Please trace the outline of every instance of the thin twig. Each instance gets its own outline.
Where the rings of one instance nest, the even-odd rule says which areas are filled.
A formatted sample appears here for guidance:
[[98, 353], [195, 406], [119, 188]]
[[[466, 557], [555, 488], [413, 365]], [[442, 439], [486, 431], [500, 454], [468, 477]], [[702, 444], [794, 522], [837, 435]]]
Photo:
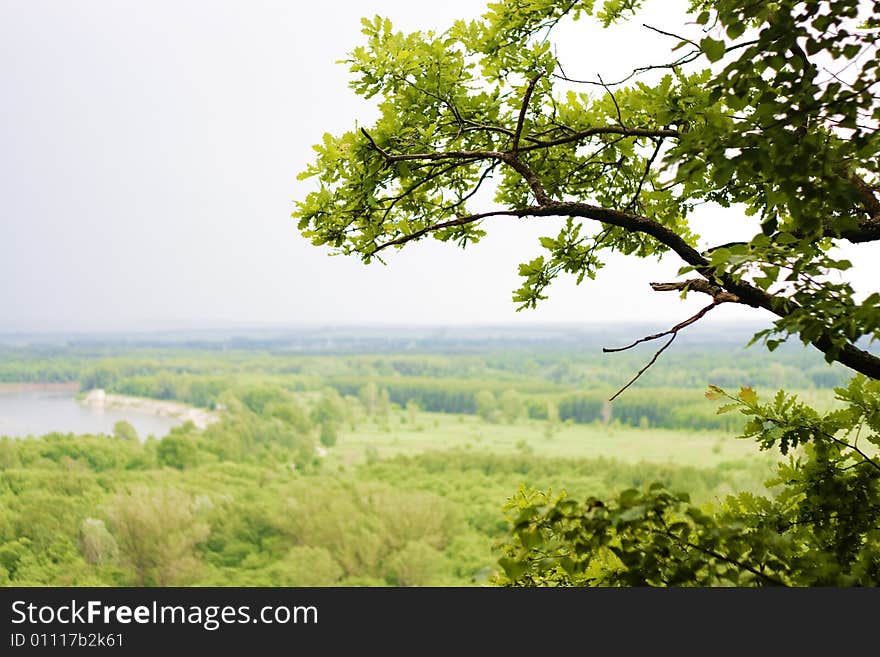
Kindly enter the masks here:
[[648, 363], [625, 385], [612, 396], [608, 400], [609, 402], [613, 401], [636, 381], [648, 369], [653, 365], [662, 353], [664, 351], [669, 347], [676, 337], [678, 333], [672, 333], [670, 339], [656, 352]]
[[632, 198], [625, 209], [628, 211], [632, 211], [635, 207], [651, 169], [662, 147], [663, 139], [661, 136], [656, 142], [655, 148], [651, 157], [647, 160], [643, 174], [641, 177], [636, 190]]
[[880, 471], [880, 464], [856, 446], [845, 441], [837, 438], [835, 436], [824, 431], [819, 430], [818, 432], [827, 437], [834, 442], [842, 446], [850, 449], [856, 452], [860, 456], [862, 457], [863, 461], [879, 471]]
[[528, 86], [524, 95], [515, 132], [513, 137], [512, 150], [513, 155], [516, 156], [518, 152], [520, 138], [523, 128], [530, 100], [537, 83], [543, 75], [543, 73], [539, 73], [530, 80]]
[[488, 217], [499, 216], [513, 216], [520, 217], [527, 213], [520, 211], [493, 211], [459, 217], [448, 221], [430, 225], [412, 233], [404, 235], [395, 239], [381, 244], [371, 251], [368, 255], [372, 257], [378, 252], [388, 247], [405, 243], [419, 238], [428, 233], [447, 228], [466, 225]]
[[[687, 53], [676, 60], [667, 64], [653, 65], [647, 65], [633, 69], [632, 72], [619, 80], [607, 84], [607, 86], [618, 86], [627, 82], [631, 79], [642, 73], [658, 69], [675, 69], [682, 65], [690, 63], [696, 60], [703, 54], [701, 50], [695, 50]], [[598, 86], [606, 86], [594, 80], [583, 80], [572, 78], [562, 75], [554, 74], [554, 77], [569, 82], [577, 84], [586, 84]]]
[[718, 301], [714, 301], [691, 317], [683, 321], [666, 331], [652, 335], [644, 337], [624, 347], [618, 348], [603, 348], [603, 353], [609, 353], [618, 352], [630, 349], [641, 343], [658, 339], [670, 334], [670, 339], [656, 352], [648, 363], [625, 385], [614, 394], [608, 401], [613, 401], [643, 375], [657, 360], [662, 353], [670, 346], [677, 336], [679, 331], [694, 323], [700, 319], [711, 310], [722, 302]]
[[648, 137], [661, 138], [666, 137], [677, 138], [682, 135], [678, 130], [672, 129], [646, 128], [629, 128], [621, 126], [605, 126], [589, 128], [579, 131], [573, 132], [563, 137], [547, 141], [531, 140], [533, 143], [520, 149], [521, 152], [535, 150], [579, 141], [589, 136], [617, 134], [627, 137]]
[[681, 36], [670, 32], [664, 31], [647, 24], [643, 23], [641, 26], [662, 35], [671, 37], [676, 38], [683, 42], [690, 44], [698, 48], [700, 47], [699, 44], [690, 39]]
[[446, 205], [441, 208], [441, 211], [448, 212], [453, 210], [459, 207], [479, 192], [481, 187], [487, 178], [491, 176], [498, 164], [498, 162], [493, 162], [490, 166], [486, 168], [477, 182], [471, 190], [465, 194], [460, 196], [458, 200], [451, 204]]
[[[428, 174], [417, 182], [401, 192], [398, 196], [392, 197], [387, 197], [380, 200], [380, 202], [391, 201], [383, 214], [382, 221], [384, 222], [396, 205], [420, 187], [445, 174], [461, 166], [461, 164], [457, 162], [436, 170]], [[493, 163], [492, 167], [496, 166]]]
[[681, 322], [670, 329], [659, 333], [641, 338], [626, 346], [618, 348], [611, 348], [603, 347], [603, 353], [614, 353], [628, 350], [644, 342], [655, 340], [665, 336], [676, 333], [699, 320], [706, 314], [721, 302], [715, 301], [702, 309], [693, 316]]
[[[702, 50], [697, 47], [697, 49], [687, 52], [676, 60], [668, 63], [656, 65], [647, 65], [633, 69], [629, 74], [617, 81], [603, 84], [593, 80], [585, 80], [569, 77], [565, 73], [559, 74], [553, 73], [552, 77], [576, 84], [585, 84], [599, 86], [618, 86], [627, 82], [638, 75], [652, 70], [663, 69], [675, 69], [683, 65], [691, 63], [700, 58], [703, 54]], [[751, 40], [742, 43], [731, 45], [725, 51], [729, 52], [758, 43], [758, 40]]]
[[392, 161], [392, 157], [389, 153], [378, 146], [372, 137], [365, 128], [361, 128], [360, 131], [367, 139], [370, 143], [374, 149], [386, 158], [386, 160]]
[[604, 82], [601, 76], [597, 74], [598, 81], [603, 87], [610, 97], [614, 105], [619, 123], [622, 127], [626, 127], [623, 120], [621, 111], [619, 105], [615, 96], [611, 89]]

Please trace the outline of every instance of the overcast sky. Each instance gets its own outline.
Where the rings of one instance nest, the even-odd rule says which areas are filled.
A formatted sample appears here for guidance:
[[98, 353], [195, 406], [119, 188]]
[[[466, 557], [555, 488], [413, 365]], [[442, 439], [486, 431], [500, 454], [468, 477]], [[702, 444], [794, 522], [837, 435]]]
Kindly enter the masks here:
[[[310, 185], [295, 178], [311, 159], [311, 147], [325, 131], [339, 132], [372, 119], [374, 110], [348, 90], [346, 66], [334, 63], [360, 42], [360, 16], [379, 13], [402, 29], [443, 29], [457, 18], [473, 17], [483, 11], [481, 1], [414, 2], [168, 1], [79, 1], [0, 0], [0, 277], [0, 330], [120, 330], [249, 324], [582, 322], [604, 320], [680, 320], [706, 301], [650, 292], [648, 281], [673, 279], [680, 263], [671, 258], [661, 264], [614, 259], [596, 280], [576, 288], [569, 280], [553, 286], [551, 299], [534, 311], [515, 313], [510, 293], [517, 287], [516, 265], [538, 254], [537, 236], [554, 233], [551, 219], [493, 219], [485, 242], [464, 252], [429, 240], [392, 255], [387, 267], [329, 255], [301, 238], [289, 213]], [[653, 59], [674, 45], [636, 25], [609, 35], [583, 20], [564, 34], [559, 50], [571, 76], [614, 76]], [[706, 243], [749, 236], [736, 214], [707, 213], [696, 226]], [[662, 28], [679, 28], [672, 1], [664, 0], [644, 20]], [[880, 278], [877, 250], [852, 252], [864, 280]], [[760, 318], [745, 308], [720, 308], [716, 319]]]

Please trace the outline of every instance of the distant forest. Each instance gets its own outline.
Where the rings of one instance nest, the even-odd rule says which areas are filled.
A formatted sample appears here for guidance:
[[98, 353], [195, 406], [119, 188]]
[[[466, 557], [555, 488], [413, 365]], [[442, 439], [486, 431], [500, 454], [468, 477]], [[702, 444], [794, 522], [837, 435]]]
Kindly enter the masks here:
[[603, 355], [600, 346], [625, 344], [646, 327], [610, 326], [593, 329], [510, 329], [344, 330], [264, 335], [217, 334], [142, 336], [7, 336], [0, 350], [0, 383], [75, 383], [81, 392], [97, 388], [123, 395], [181, 402], [215, 411], [221, 419], [203, 430], [185, 422], [163, 437], [139, 436], [127, 422], [119, 422], [110, 435], [77, 435], [61, 432], [27, 438], [0, 438], [0, 585], [189, 585], [380, 586], [481, 585], [503, 582], [499, 561], [519, 499], [533, 499], [535, 490], [564, 490], [574, 499], [610, 495], [658, 481], [707, 505], [734, 493], [763, 492], [774, 462], [768, 454], [743, 455], [749, 446], [733, 439], [746, 422], [742, 413], [717, 413], [717, 403], [705, 398], [706, 385], [755, 387], [759, 392], [784, 386], [821, 409], [836, 404], [831, 388], [848, 378], [843, 368], [826, 364], [815, 352], [792, 345], [779, 348], [769, 364], [762, 348], [744, 349], [727, 342], [743, 336], [697, 334], [672, 348], [626, 393], [610, 404], [607, 399], [642, 367], [653, 352], [648, 349]]

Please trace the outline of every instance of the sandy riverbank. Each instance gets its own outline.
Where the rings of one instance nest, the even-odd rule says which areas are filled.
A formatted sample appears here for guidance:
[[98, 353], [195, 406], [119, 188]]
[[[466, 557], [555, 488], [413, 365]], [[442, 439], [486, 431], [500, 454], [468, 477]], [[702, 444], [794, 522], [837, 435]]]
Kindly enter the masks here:
[[174, 418], [183, 422], [191, 421], [197, 428], [203, 429], [220, 418], [218, 414], [207, 410], [193, 407], [177, 402], [105, 393], [103, 390], [91, 390], [81, 403], [91, 406], [146, 413], [162, 417]]

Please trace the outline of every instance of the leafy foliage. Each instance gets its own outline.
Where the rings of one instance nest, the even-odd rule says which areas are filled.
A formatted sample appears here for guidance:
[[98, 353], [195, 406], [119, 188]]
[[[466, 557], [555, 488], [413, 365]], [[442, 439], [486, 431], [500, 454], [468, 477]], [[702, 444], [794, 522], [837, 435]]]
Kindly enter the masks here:
[[[563, 21], [591, 17], [605, 26], [630, 18], [643, 2], [632, 0], [502, 1], [491, 4], [480, 20], [458, 22], [444, 33], [399, 33], [387, 19], [364, 20], [365, 45], [355, 48], [348, 59], [356, 94], [377, 99], [380, 117], [374, 125], [324, 139], [303, 178], [314, 178], [317, 186], [295, 209], [299, 228], [312, 242], [369, 262], [383, 252], [429, 236], [465, 246], [482, 238], [486, 218], [558, 217], [566, 221], [558, 234], [541, 238], [542, 254], [518, 266], [523, 285], [512, 296], [519, 309], [537, 307], [558, 275], [573, 274], [578, 282], [596, 278], [606, 252], [653, 258], [672, 251], [697, 278], [652, 286], [657, 290], [709, 294], [713, 301], [702, 314], [722, 303], [738, 303], [772, 312], [775, 323], [755, 336], [772, 351], [792, 335], [862, 375], [836, 393], [842, 408], [820, 413], [781, 391], [766, 405], [748, 385], [732, 396], [713, 386], [709, 397], [729, 397], [719, 416], [737, 409], [746, 419], [742, 435], [789, 458], [778, 470], [776, 497], [734, 496], [715, 508], [702, 508], [660, 486], [628, 490], [605, 502], [594, 497], [582, 502], [523, 489], [511, 503], [513, 537], [501, 562], [509, 584], [876, 585], [880, 580], [877, 436], [880, 357], [863, 346], [880, 337], [880, 295], [871, 289], [861, 299], [845, 276], [852, 264], [833, 252], [842, 242], [865, 243], [880, 240], [880, 104], [875, 90], [880, 80], [880, 2], [849, 0], [746, 2], [739, 0], [691, 0], [686, 35], [675, 35], [677, 60], [652, 64], [615, 83], [569, 78], [553, 47], [555, 28]], [[698, 251], [690, 220], [702, 205], [734, 208], [755, 219], [752, 239]], [[588, 399], [574, 397], [560, 403], [559, 417], [596, 417], [601, 411]], [[492, 391], [473, 399], [487, 420], [499, 415]]]
[[523, 489], [509, 502], [513, 535], [500, 562], [505, 571], [501, 583], [521, 585], [716, 585], [875, 586], [880, 582], [880, 438], [880, 383], [860, 377], [836, 393], [847, 406], [821, 415], [780, 390], [771, 402], [762, 405], [753, 389], [744, 387], [734, 397], [713, 386], [706, 395], [713, 399], [727, 397], [733, 402], [719, 408], [720, 414], [736, 410], [750, 418], [741, 437], [755, 439], [762, 449], [777, 448], [790, 459], [780, 464], [775, 478], [768, 483], [778, 489], [774, 498], [747, 493], [729, 497], [716, 508], [691, 504], [687, 493], [672, 493], [659, 482], [644, 490], [630, 489], [607, 501], [592, 497], [583, 502]]
[[[558, 216], [567, 220], [557, 235], [540, 238], [543, 253], [518, 267], [524, 283], [512, 295], [519, 308], [535, 308], [559, 274], [574, 274], [578, 283], [596, 276], [609, 250], [646, 258], [672, 251], [705, 282], [716, 286], [715, 300], [764, 308], [777, 316], [773, 328], [761, 333], [771, 348], [792, 334], [867, 376], [880, 375], [880, 358], [855, 346], [862, 337], [880, 338], [876, 292], [860, 301], [849, 283], [833, 280], [851, 264], [829, 253], [840, 241], [867, 242], [880, 239], [880, 212], [877, 127], [880, 115], [875, 89], [880, 73], [878, 4], [849, 0], [755, 3], [732, 0], [694, 0], [690, 7], [692, 36], [673, 36], [684, 54], [670, 62], [655, 63], [616, 83], [569, 78], [553, 50], [554, 29], [562, 22], [590, 16], [605, 25], [627, 19], [643, 2], [546, 1], [525, 3], [508, 1], [494, 3], [480, 20], [458, 22], [443, 33], [396, 33], [388, 19], [363, 20], [366, 42], [348, 57], [354, 92], [377, 100], [380, 117], [372, 127], [324, 137], [304, 178], [316, 178], [317, 188], [296, 206], [299, 229], [315, 244], [371, 261], [382, 251], [428, 236], [465, 245], [480, 240], [486, 217]], [[750, 241], [697, 251], [689, 217], [705, 203], [738, 208], [757, 219], [761, 228]], [[661, 79], [643, 83], [636, 73], [667, 71]]]

